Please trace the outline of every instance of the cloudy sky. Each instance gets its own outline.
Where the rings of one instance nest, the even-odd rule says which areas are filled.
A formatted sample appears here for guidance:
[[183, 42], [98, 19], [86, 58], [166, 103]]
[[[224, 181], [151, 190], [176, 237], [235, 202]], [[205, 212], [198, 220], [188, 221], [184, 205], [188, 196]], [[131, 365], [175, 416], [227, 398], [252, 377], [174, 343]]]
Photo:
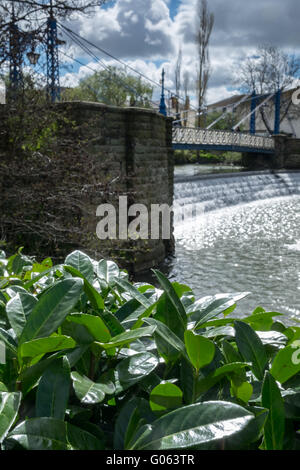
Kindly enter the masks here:
[[[194, 36], [196, 25], [195, 16], [195, 5], [197, 0], [116, 0], [107, 2], [105, 7], [99, 8], [91, 17], [80, 17], [67, 24], [71, 29], [108, 52], [137, 69], [155, 81], [159, 81], [162, 68], [166, 70], [166, 85], [174, 91], [174, 71], [179, 48], [182, 47], [182, 72], [187, 71], [191, 78], [190, 96], [195, 94], [194, 86], [197, 66]], [[215, 17], [215, 22], [210, 41], [210, 52], [212, 71], [207, 97], [208, 104], [238, 93], [234, 80], [241, 62], [246, 56], [254, 53], [257, 46], [266, 43], [278, 46], [290, 53], [300, 54], [299, 32], [300, 4], [299, 0], [208, 0], [208, 7]], [[75, 85], [79, 79], [91, 73], [90, 68], [99, 68], [80, 48], [68, 45], [68, 53], [75, 57], [88, 67], [81, 66], [77, 63], [63, 72], [62, 85]], [[108, 65], [117, 65], [104, 54], [95, 50], [97, 56]]]

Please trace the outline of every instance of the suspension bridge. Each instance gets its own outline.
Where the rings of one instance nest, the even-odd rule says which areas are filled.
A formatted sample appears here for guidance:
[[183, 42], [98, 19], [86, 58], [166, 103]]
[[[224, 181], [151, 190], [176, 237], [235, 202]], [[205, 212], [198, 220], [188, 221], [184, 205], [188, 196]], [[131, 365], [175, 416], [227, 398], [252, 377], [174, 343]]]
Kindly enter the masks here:
[[275, 149], [274, 139], [272, 137], [268, 137], [239, 132], [215, 130], [210, 130], [198, 128], [173, 127], [172, 140], [172, 145], [175, 150], [198, 150], [217, 151], [250, 152], [269, 154], [274, 153]]

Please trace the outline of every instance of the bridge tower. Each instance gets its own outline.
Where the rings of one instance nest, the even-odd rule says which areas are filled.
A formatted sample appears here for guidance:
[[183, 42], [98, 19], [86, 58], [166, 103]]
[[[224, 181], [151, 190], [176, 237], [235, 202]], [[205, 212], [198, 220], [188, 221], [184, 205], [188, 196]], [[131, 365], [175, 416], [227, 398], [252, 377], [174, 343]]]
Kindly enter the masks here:
[[250, 128], [250, 134], [253, 134], [253, 136], [256, 132], [256, 114], [255, 112], [257, 99], [255, 89], [252, 94], [251, 101], [251, 109]]
[[276, 135], [280, 133], [280, 116], [281, 98], [281, 91], [280, 89], [276, 92], [275, 99], [275, 111], [274, 130], [274, 134]]
[[47, 22], [47, 54], [46, 52], [47, 60], [47, 92], [48, 98], [52, 103], [60, 99], [60, 86], [59, 67], [58, 48], [57, 27], [57, 23], [54, 17], [53, 8], [53, 4], [52, 0], [51, 0], [50, 5], [50, 16]]
[[22, 59], [23, 61], [21, 46], [21, 33], [16, 23], [16, 20], [14, 6], [13, 2], [12, 7], [11, 22], [9, 30], [9, 61], [10, 59], [9, 68], [9, 81], [8, 100], [10, 101], [15, 99], [22, 86], [23, 81], [22, 68]]

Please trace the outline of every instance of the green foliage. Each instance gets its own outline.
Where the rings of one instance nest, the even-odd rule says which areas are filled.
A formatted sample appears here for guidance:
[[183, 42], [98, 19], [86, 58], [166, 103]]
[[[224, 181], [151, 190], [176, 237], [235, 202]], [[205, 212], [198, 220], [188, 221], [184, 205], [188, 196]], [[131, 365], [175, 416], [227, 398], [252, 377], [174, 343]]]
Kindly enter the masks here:
[[[232, 128], [236, 122], [235, 123], [236, 116], [232, 113], [226, 113], [224, 117], [214, 124], [213, 128], [212, 129], [216, 130], [220, 130], [231, 131]], [[218, 111], [214, 111], [212, 112], [207, 114], [206, 121], [206, 127], [213, 123], [215, 121], [220, 117], [222, 116], [223, 112]]]
[[224, 161], [224, 157], [220, 154], [207, 152], [202, 150], [197, 152], [192, 150], [175, 150], [174, 152], [175, 164], [196, 163], [204, 163], [208, 164], [221, 163]]
[[5, 349], [6, 362], [0, 365], [0, 449], [57, 450], [123, 449], [128, 450], [189, 449], [246, 449], [286, 450], [299, 448], [300, 404], [299, 399], [300, 359], [299, 328], [276, 321], [277, 312], [266, 312], [261, 306], [240, 320], [231, 316], [237, 304], [247, 293], [218, 294], [197, 299], [188, 287], [168, 280], [161, 272], [154, 270], [160, 288], [148, 284], [128, 282], [128, 274], [111, 261], [97, 261], [78, 251], [69, 254], [63, 264], [53, 266], [49, 258], [39, 263], [20, 252], [9, 258], [0, 250], [0, 347]]
[[203, 151], [183, 150], [175, 150], [174, 153], [175, 164], [197, 163], [210, 165], [213, 164], [228, 164], [241, 165], [242, 161], [242, 154], [237, 152], [225, 152], [217, 151], [213, 153], [202, 150]]
[[81, 80], [78, 86], [74, 88], [64, 90], [62, 96], [63, 101], [70, 101], [77, 100], [84, 101], [101, 102], [109, 105], [124, 106], [149, 107], [149, 103], [152, 98], [153, 88], [139, 78], [128, 74], [123, 70], [116, 67], [111, 67], [107, 70], [103, 70], [95, 73]]

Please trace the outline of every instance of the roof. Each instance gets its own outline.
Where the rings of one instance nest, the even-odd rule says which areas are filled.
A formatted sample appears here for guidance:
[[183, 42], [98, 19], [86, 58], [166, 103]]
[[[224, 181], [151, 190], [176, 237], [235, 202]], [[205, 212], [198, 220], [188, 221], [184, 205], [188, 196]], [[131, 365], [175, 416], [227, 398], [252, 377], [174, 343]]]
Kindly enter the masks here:
[[208, 109], [221, 107], [225, 107], [234, 104], [242, 99], [245, 95], [243, 94], [241, 95], [234, 95], [226, 99], [221, 100], [217, 102], [211, 104], [207, 106]]
[[[206, 107], [209, 109], [219, 108], [222, 107], [226, 107], [234, 104], [241, 100], [245, 95], [246, 97], [245, 93], [240, 95], [234, 95], [230, 97], [211, 104]], [[287, 96], [291, 96], [295, 90], [299, 89], [299, 87], [296, 87], [291, 89], [285, 90], [281, 93]]]

